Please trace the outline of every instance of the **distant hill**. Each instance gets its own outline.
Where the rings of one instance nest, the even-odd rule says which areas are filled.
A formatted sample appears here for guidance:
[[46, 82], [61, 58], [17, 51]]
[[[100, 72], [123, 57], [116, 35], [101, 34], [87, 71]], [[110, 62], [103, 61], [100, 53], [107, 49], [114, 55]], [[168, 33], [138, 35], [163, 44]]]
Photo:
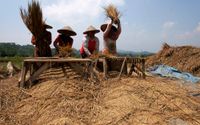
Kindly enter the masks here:
[[119, 50], [118, 49], [118, 53], [117, 51], [118, 55], [122, 56], [126, 56], [137, 57], [144, 57], [149, 56], [154, 54], [154, 53], [146, 51], [137, 52], [133, 51]]

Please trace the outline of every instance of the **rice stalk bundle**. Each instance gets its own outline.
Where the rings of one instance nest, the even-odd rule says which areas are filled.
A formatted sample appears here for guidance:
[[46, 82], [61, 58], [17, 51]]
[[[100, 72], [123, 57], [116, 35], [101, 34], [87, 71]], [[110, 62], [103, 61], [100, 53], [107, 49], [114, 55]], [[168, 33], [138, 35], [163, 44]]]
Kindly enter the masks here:
[[165, 50], [170, 48], [170, 45], [166, 44], [168, 43], [163, 43], [162, 45], [162, 49]]
[[116, 24], [118, 20], [121, 16], [121, 14], [117, 8], [112, 4], [111, 4], [106, 7], [104, 7], [106, 17], [111, 18], [109, 19], [113, 20]]
[[59, 47], [59, 56], [62, 57], [70, 57], [72, 53], [72, 49], [71, 46], [68, 45], [64, 47]]
[[20, 14], [23, 21], [26, 26], [30, 31], [36, 38], [37, 39], [39, 39], [43, 31], [43, 28], [44, 26], [42, 10], [38, 1], [32, 0], [32, 2], [30, 3], [28, 3], [28, 10], [21, 8], [20, 9]]
[[63, 47], [59, 47], [59, 51], [62, 52], [68, 52], [72, 51], [72, 48], [70, 46], [67, 46]]

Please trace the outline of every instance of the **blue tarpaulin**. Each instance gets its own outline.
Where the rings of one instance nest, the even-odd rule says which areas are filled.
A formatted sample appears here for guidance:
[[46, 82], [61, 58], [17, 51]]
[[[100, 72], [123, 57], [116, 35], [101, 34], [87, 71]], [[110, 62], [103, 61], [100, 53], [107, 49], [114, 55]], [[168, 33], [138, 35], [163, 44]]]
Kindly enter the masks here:
[[165, 77], [171, 77], [175, 78], [182, 79], [189, 82], [196, 83], [200, 81], [200, 77], [196, 77], [192, 75], [191, 74], [186, 72], [182, 72], [172, 67], [165, 65], [155, 65], [155, 66], [149, 69], [149, 72], [153, 74], [155, 74]]

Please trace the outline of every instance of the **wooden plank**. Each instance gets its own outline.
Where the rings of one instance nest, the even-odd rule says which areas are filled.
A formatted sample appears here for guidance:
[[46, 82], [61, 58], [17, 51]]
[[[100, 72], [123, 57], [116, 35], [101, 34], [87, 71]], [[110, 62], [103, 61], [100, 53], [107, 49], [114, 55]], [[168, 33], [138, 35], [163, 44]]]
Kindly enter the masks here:
[[20, 83], [19, 86], [20, 87], [22, 88], [25, 87], [25, 83], [27, 71], [28, 71], [27, 66], [28, 64], [24, 62], [23, 61], [21, 74], [19, 82]]
[[43, 64], [34, 74], [33, 72], [33, 75], [27, 80], [30, 84], [30, 88], [32, 85], [32, 83], [35, 79], [36, 81], [36, 79], [41, 73], [49, 68], [50, 64], [48, 63]]
[[34, 63], [30, 63], [30, 77], [34, 72]]
[[109, 59], [113, 59], [124, 60], [124, 58], [127, 58], [127, 60], [131, 59], [135, 59], [135, 60], [139, 59], [139, 60], [144, 58], [134, 57], [105, 57], [103, 58]]
[[102, 63], [103, 63], [103, 77], [106, 78], [107, 78], [108, 68], [107, 62], [107, 58], [103, 57], [105, 58], [99, 58], [98, 61]]
[[103, 68], [104, 74], [104, 78], [107, 78], [108, 69], [107, 60], [105, 58], [103, 61]]
[[87, 65], [89, 65], [88, 69], [90, 74], [90, 78], [93, 80], [97, 80], [96, 81], [98, 80], [97, 75], [94, 68], [96, 64], [97, 61], [93, 61], [95, 62], [89, 62], [91, 63]]
[[35, 58], [31, 59], [25, 59], [24, 62], [58, 62], [56, 63], [63, 62], [92, 62], [92, 60], [90, 59], [85, 59], [71, 58], [66, 58], [52, 59], [40, 59]]
[[23, 58], [26, 59], [59, 59], [61, 57], [25, 57], [27, 58]]
[[146, 75], [145, 74], [145, 59], [143, 59], [142, 64], [142, 69], [143, 77], [145, 80]]
[[66, 69], [65, 68], [65, 64], [62, 64], [61, 67], [65, 77], [67, 77]]
[[118, 78], [119, 80], [120, 78], [125, 65], [127, 58], [125, 58], [122, 64], [121, 68]]

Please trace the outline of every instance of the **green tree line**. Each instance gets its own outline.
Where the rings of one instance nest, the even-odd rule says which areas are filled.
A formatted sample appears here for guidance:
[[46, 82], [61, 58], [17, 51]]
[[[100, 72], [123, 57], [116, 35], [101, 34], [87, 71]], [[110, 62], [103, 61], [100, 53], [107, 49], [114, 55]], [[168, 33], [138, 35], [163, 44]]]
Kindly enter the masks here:
[[9, 57], [20, 56], [25, 57], [29, 56], [33, 56], [34, 46], [30, 45], [20, 45], [13, 43], [0, 43], [0, 57]]
[[[32, 45], [20, 45], [13, 43], [0, 43], [0, 57], [12, 57], [16, 56], [25, 57], [33, 56], [34, 50], [34, 46]], [[119, 50], [118, 53], [119, 56], [125, 56], [136, 57], [140, 56], [141, 57], [145, 57], [153, 54], [154, 53], [144, 51], [140, 52], [128, 51]], [[73, 51], [75, 55], [73, 56], [77, 57], [80, 57], [79, 51], [78, 50], [74, 48]], [[52, 54], [55, 55], [56, 53], [56, 51], [54, 47], [52, 50]]]

